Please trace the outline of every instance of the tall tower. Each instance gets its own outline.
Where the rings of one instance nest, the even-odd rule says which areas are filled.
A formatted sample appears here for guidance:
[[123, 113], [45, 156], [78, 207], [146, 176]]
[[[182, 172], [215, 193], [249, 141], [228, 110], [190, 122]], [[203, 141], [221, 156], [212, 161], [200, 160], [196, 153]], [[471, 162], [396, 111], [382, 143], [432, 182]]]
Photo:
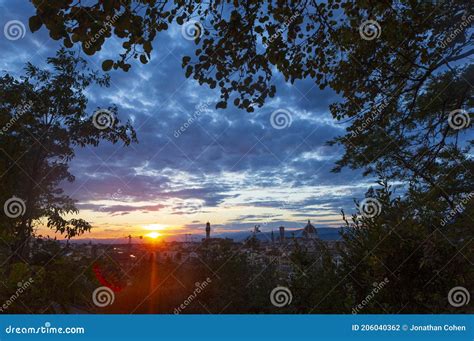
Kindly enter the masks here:
[[280, 226], [279, 228], [280, 236], [280, 242], [283, 242], [285, 239], [285, 230], [284, 226]]
[[211, 232], [210, 224], [211, 223], [207, 222], [206, 227], [206, 239], [209, 239], [210, 237], [210, 230]]

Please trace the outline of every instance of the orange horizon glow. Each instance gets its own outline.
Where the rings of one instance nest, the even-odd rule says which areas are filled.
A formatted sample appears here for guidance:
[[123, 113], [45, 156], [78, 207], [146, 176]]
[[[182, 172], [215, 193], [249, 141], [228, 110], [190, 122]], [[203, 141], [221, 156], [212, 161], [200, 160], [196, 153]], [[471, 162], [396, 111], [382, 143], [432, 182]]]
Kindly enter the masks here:
[[170, 227], [168, 225], [160, 224], [155, 224], [157, 223], [153, 224], [144, 225], [143, 228], [147, 230], [155, 231], [159, 231], [164, 230]]
[[152, 239], [156, 239], [162, 236], [161, 234], [155, 231], [149, 233], [145, 236]]

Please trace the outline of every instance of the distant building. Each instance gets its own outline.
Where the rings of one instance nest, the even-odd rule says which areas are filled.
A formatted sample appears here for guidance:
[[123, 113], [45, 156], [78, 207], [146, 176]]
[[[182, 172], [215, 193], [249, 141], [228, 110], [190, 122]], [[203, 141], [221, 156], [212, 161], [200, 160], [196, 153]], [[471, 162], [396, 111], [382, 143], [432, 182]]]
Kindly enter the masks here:
[[280, 242], [283, 242], [285, 239], [285, 230], [284, 226], [280, 226], [279, 228], [280, 236]]
[[313, 239], [317, 238], [317, 233], [316, 229], [310, 222], [310, 220], [308, 220], [308, 222], [306, 226], [304, 227], [303, 232], [303, 237], [306, 239]]
[[202, 238], [202, 242], [206, 245], [208, 246], [214, 244], [219, 245], [217, 244], [226, 243], [233, 243], [233, 239], [229, 238], [211, 238], [210, 234], [211, 230], [211, 227], [209, 221], [208, 223], [207, 221], [205, 230], [206, 232], [206, 237], [204, 238]]
[[209, 239], [210, 237], [210, 233], [211, 229], [210, 224], [211, 223], [207, 222], [206, 227], [206, 239]]

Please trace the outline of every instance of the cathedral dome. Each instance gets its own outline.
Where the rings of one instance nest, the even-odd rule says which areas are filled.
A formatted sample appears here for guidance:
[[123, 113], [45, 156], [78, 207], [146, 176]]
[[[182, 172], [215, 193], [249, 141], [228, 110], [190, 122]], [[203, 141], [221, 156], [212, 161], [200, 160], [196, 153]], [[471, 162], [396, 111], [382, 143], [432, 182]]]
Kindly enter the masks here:
[[317, 234], [316, 228], [310, 223], [310, 220], [308, 220], [308, 222], [306, 226], [305, 226], [303, 230], [303, 234], [305, 237], [314, 236]]

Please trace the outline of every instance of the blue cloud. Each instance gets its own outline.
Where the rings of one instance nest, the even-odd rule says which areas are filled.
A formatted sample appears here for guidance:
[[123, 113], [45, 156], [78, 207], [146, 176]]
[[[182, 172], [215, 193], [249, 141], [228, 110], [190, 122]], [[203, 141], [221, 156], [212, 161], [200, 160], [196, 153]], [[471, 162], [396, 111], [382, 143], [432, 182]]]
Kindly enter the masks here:
[[[129, 72], [111, 71], [111, 86], [107, 88], [94, 87], [88, 90], [89, 108], [91, 114], [95, 109], [117, 104], [121, 118], [133, 121], [140, 143], [129, 148], [103, 143], [97, 148], [78, 149], [71, 168], [77, 182], [70, 184], [64, 184], [66, 191], [82, 203], [81, 208], [124, 214], [134, 210], [154, 211], [163, 207], [159, 205], [147, 205], [140, 207], [125, 205], [98, 206], [87, 202], [108, 199], [118, 191], [124, 202], [172, 199], [201, 199], [204, 207], [216, 207], [231, 199], [238, 199], [239, 190], [253, 188], [279, 189], [283, 185], [292, 188], [281, 196], [297, 192], [302, 187], [314, 188], [315, 193], [322, 186], [340, 186], [347, 189], [347, 194], [320, 196], [301, 201], [295, 200], [288, 208], [294, 211], [295, 221], [305, 216], [318, 217], [313, 205], [326, 205], [327, 210], [337, 212], [341, 208], [349, 209], [353, 207], [353, 197], [362, 195], [366, 188], [359, 186], [363, 179], [359, 172], [346, 170], [338, 174], [329, 172], [342, 150], [324, 145], [328, 140], [343, 133], [344, 127], [334, 123], [327, 107], [338, 98], [331, 90], [322, 91], [309, 79], [296, 82], [294, 86], [288, 86], [281, 77], [276, 76], [277, 96], [253, 113], [248, 113], [230, 106], [227, 110], [215, 110], [215, 105], [219, 100], [219, 93], [185, 78], [181, 65], [181, 57], [192, 52], [193, 45], [187, 41], [180, 42], [168, 32], [158, 38], [149, 65], [135, 63]], [[43, 66], [47, 57], [54, 54], [59, 45], [48, 37], [47, 31], [43, 28], [34, 34], [27, 29], [24, 38], [13, 42], [1, 36], [0, 47], [2, 51], [1, 70], [19, 76], [26, 61]], [[20, 20], [27, 27], [28, 19], [34, 12], [31, 4], [23, 2], [8, 3], [2, 0], [0, 19], [2, 26], [9, 20]], [[91, 57], [81, 54], [93, 68], [100, 69], [101, 61], [120, 52], [119, 40], [110, 40], [99, 54]], [[283, 109], [291, 115], [291, 125], [283, 129], [275, 129], [270, 122], [272, 113], [279, 109]], [[253, 205], [270, 209], [282, 207], [279, 200], [255, 201]], [[187, 214], [194, 208], [181, 203], [174, 207], [175, 214]], [[227, 181], [223, 174], [243, 175], [241, 183]], [[229, 224], [242, 220], [245, 214], [239, 214]], [[192, 182], [193, 187], [186, 188], [186, 184]]]

